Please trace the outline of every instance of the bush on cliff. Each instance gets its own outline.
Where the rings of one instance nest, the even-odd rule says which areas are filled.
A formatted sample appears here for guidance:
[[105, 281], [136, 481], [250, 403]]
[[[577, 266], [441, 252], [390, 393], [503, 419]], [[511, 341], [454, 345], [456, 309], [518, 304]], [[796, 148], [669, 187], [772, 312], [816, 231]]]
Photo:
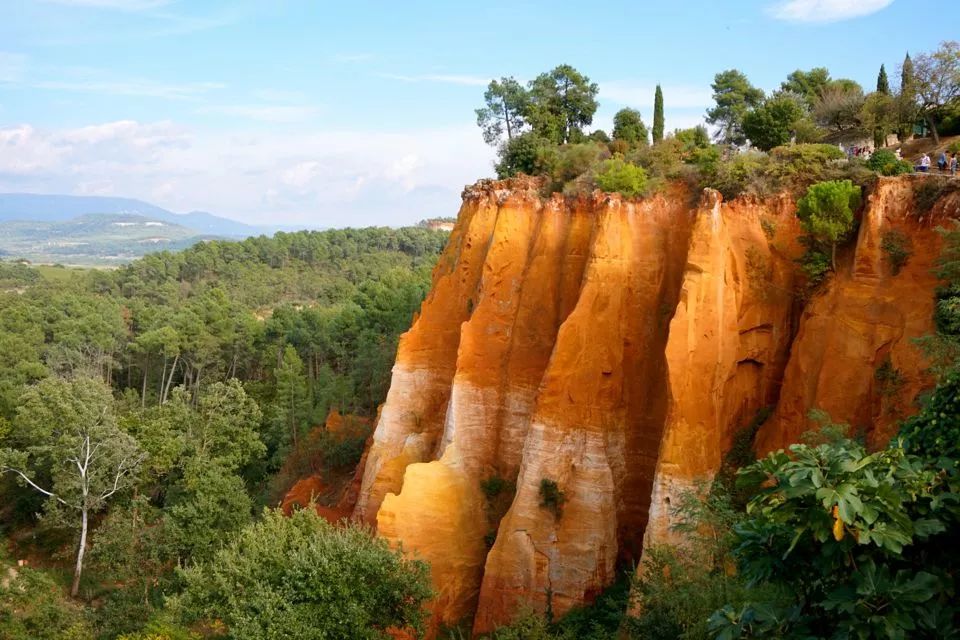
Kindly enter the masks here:
[[626, 198], [632, 198], [640, 196], [645, 192], [647, 183], [647, 175], [643, 168], [626, 161], [620, 157], [615, 157], [603, 162], [596, 174], [595, 179], [597, 187], [606, 192], [618, 192]]
[[357, 639], [378, 640], [392, 637], [387, 629], [407, 630], [417, 633], [424, 629], [423, 605], [431, 595], [428, 567], [424, 563], [406, 559], [385, 541], [356, 526], [336, 528], [308, 508], [285, 518], [279, 510], [265, 511], [263, 520], [244, 529], [239, 536], [218, 552], [211, 561], [182, 572], [186, 588], [184, 594], [171, 605], [193, 619], [219, 621], [226, 625], [229, 637], [247, 640], [286, 639]]
[[912, 173], [914, 169], [911, 163], [904, 160], [898, 159], [894, 152], [887, 149], [879, 149], [875, 151], [867, 162], [867, 166], [872, 170], [877, 172], [885, 176], [893, 176]]

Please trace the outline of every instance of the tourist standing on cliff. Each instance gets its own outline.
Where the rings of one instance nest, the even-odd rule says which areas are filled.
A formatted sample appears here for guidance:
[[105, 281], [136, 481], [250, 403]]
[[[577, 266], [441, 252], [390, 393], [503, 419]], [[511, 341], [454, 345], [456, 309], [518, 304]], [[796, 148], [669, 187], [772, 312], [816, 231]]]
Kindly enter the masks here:
[[955, 151], [952, 156], [950, 163], [950, 173], [953, 178], [957, 175], [958, 165], [958, 152]]
[[931, 163], [931, 160], [928, 154], [924, 153], [921, 158], [919, 166], [917, 168], [919, 171], [925, 173], [929, 171]]
[[941, 153], [938, 159], [938, 168], [941, 173], [945, 173], [947, 166], [947, 156], [945, 151], [941, 151]]

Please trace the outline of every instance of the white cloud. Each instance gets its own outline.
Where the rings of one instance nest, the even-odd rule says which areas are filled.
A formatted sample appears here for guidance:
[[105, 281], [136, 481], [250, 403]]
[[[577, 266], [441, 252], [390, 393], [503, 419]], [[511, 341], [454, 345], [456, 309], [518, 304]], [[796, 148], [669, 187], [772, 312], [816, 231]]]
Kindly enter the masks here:
[[[655, 92], [655, 84], [643, 83], [634, 83], [619, 81], [599, 82], [599, 99], [637, 108], [652, 108]], [[683, 85], [662, 85], [665, 106], [672, 108], [701, 108], [712, 104], [712, 92], [709, 86]]]
[[141, 198], [176, 211], [206, 210], [256, 223], [281, 223], [321, 226], [402, 225], [433, 215], [453, 215], [459, 206], [462, 186], [491, 174], [492, 150], [484, 144], [474, 127], [416, 130], [403, 133], [368, 131], [320, 131], [302, 127], [293, 133], [270, 133], [193, 131], [171, 122], [144, 123], [124, 120], [68, 129], [44, 130], [27, 124], [0, 129], [0, 192], [19, 191], [47, 193], [104, 193]]
[[769, 7], [768, 12], [774, 17], [781, 20], [797, 22], [815, 23], [834, 22], [868, 15], [879, 11], [892, 4], [894, 0], [785, 0]]
[[380, 74], [380, 77], [409, 83], [428, 82], [469, 86], [484, 86], [490, 83], [490, 78], [468, 75], [444, 74], [429, 74], [413, 75], [391, 74]]

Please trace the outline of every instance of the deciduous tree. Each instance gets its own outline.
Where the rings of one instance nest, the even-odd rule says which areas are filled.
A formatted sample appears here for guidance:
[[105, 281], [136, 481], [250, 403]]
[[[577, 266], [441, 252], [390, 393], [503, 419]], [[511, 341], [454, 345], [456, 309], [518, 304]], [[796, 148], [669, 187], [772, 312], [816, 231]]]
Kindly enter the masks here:
[[55, 522], [79, 528], [79, 536], [71, 594], [77, 596], [83, 568], [90, 517], [105, 507], [111, 498], [128, 487], [133, 473], [145, 457], [135, 439], [117, 427], [113, 411], [113, 399], [109, 388], [97, 380], [86, 378], [67, 380], [49, 378], [28, 389], [22, 397], [15, 424], [13, 447], [0, 451], [0, 471], [14, 474], [20, 481], [46, 497], [45, 514]]
[[613, 140], [622, 140], [630, 144], [648, 144], [648, 132], [646, 127], [642, 120], [641, 114], [638, 110], [630, 108], [623, 108], [614, 115], [613, 122]]
[[916, 94], [922, 114], [929, 124], [935, 143], [939, 144], [939, 133], [937, 127], [938, 116], [944, 107], [960, 100], [960, 42], [956, 41], [943, 42], [935, 52], [919, 55], [914, 65]]

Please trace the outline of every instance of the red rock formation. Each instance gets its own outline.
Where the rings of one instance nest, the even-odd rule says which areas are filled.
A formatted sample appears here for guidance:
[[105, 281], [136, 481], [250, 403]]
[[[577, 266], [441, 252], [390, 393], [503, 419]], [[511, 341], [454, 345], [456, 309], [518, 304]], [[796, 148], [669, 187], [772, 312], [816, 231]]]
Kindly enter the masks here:
[[[523, 605], [560, 614], [592, 598], [613, 579], [618, 560], [636, 561], [642, 544], [669, 540], [670, 498], [715, 474], [735, 434], [764, 406], [778, 407], [757, 438], [762, 449], [784, 445], [806, 430], [806, 411], [820, 406], [835, 418], [866, 426], [877, 443], [890, 435], [897, 413], [909, 411], [912, 398], [927, 382], [910, 338], [931, 331], [932, 262], [940, 244], [930, 222], [913, 216], [910, 180], [883, 180], [869, 203], [854, 252], [826, 289], [804, 308], [797, 291], [798, 227], [790, 200], [722, 202], [712, 191], [695, 207], [682, 192], [633, 203], [611, 195], [541, 199], [532, 180], [484, 182], [466, 190], [458, 223], [435, 271], [433, 288], [411, 329], [401, 340], [392, 383], [365, 466], [354, 516], [377, 525], [380, 534], [430, 562], [435, 590], [431, 621], [435, 628], [474, 617], [474, 629], [482, 633], [510, 620]], [[878, 246], [887, 229], [900, 229], [914, 241], [914, 256], [895, 277]], [[902, 377], [901, 400], [891, 404], [877, 388], [875, 371], [888, 357]], [[561, 509], [541, 507], [541, 481], [554, 481], [564, 497]], [[491, 478], [509, 493], [493, 497]]]
[[[323, 426], [314, 427], [304, 440], [302, 451], [312, 452], [315, 459], [308, 461], [315, 473], [300, 479], [288, 489], [281, 502], [281, 509], [288, 515], [296, 508], [302, 508], [313, 502], [316, 512], [333, 523], [351, 517], [357, 500], [365, 459], [372, 443], [372, 437], [368, 437], [359, 465], [351, 478], [333, 478], [334, 482], [328, 483], [325, 479], [321, 461], [317, 453], [318, 441], [328, 433], [338, 439], [362, 437], [369, 433], [370, 418], [351, 415], [341, 415], [335, 407], [329, 413]], [[283, 477], [292, 474], [291, 469], [305, 464], [306, 453], [298, 452], [289, 457], [279, 475]]]
[[775, 403], [794, 330], [796, 277], [795, 260], [802, 252], [796, 241], [799, 231], [792, 203], [784, 199], [768, 203], [739, 201], [726, 205], [715, 193], [704, 202], [692, 234], [679, 303], [671, 323], [666, 353], [669, 376], [669, 407], [658, 459], [645, 542], [671, 542], [672, 504], [682, 491], [696, 491], [698, 482], [708, 481], [719, 468], [737, 430], [747, 425], [759, 409]]
[[[898, 421], [914, 410], [914, 398], [931, 383], [924, 371], [927, 365], [913, 339], [932, 333], [933, 291], [938, 283], [932, 272], [941, 247], [941, 238], [936, 229], [938, 219], [957, 214], [956, 196], [944, 201], [925, 219], [915, 211], [913, 191], [918, 179], [882, 179], [869, 199], [851, 259], [829, 283], [825, 292], [812, 300], [803, 313], [774, 417], [760, 430], [755, 443], [760, 454], [795, 443], [802, 433], [815, 427], [807, 417], [811, 409], [824, 410], [834, 421], [847, 423], [867, 435], [869, 444], [880, 447], [895, 433]], [[885, 234], [898, 231], [910, 242], [912, 254], [905, 266], [896, 275], [881, 245]], [[876, 373], [886, 363], [897, 374], [896, 389], [884, 388]]]

